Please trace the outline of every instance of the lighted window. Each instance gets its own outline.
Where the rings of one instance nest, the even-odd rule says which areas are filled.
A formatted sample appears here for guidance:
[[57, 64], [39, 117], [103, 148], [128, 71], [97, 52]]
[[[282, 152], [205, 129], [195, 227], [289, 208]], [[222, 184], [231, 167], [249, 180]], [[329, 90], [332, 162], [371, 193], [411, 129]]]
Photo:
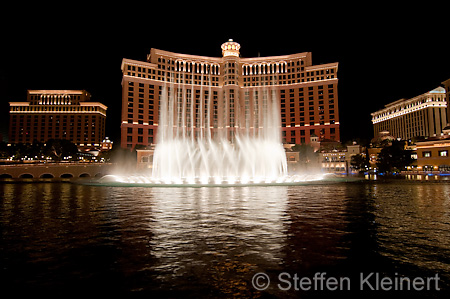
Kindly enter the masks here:
[[427, 151], [425, 152], [423, 152], [423, 157], [428, 158], [426, 157], [431, 157], [431, 152]]
[[448, 155], [448, 151], [446, 150], [441, 150], [443, 151], [439, 151], [439, 156], [442, 157], [447, 157]]

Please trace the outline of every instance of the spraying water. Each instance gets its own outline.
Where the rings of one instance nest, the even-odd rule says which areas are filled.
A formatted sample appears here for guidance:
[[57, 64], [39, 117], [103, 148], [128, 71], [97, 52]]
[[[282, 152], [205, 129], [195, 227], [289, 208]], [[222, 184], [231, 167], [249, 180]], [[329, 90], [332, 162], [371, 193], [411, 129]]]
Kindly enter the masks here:
[[[188, 97], [188, 92], [182, 89], [176, 92], [173, 87], [165, 87], [162, 92], [158, 138], [153, 159], [152, 179], [167, 184], [196, 183], [207, 184], [240, 183], [244, 184], [252, 183], [275, 182], [285, 177], [287, 173], [287, 165], [285, 153], [281, 143], [279, 105], [274, 91], [265, 90], [261, 96], [253, 102], [253, 114], [249, 114], [250, 106], [242, 107], [237, 103], [226, 97], [219, 101], [214, 102], [211, 97], [212, 93], [208, 92], [209, 96], [197, 103]], [[215, 119], [215, 124], [210, 122]], [[221, 121], [218, 120], [220, 114]]]
[[[103, 177], [100, 182], [159, 185], [202, 185], [251, 184], [270, 184], [291, 183], [321, 179], [322, 176], [308, 174], [291, 176], [287, 175], [287, 164], [285, 151], [281, 143], [281, 129], [280, 108], [276, 89], [269, 86], [261, 89], [241, 88], [233, 82], [224, 82], [221, 89], [212, 89], [211, 75], [208, 82], [203, 82], [205, 76], [200, 76], [200, 90], [191, 83], [178, 82], [178, 78], [187, 78], [184, 68], [175, 81], [174, 72], [161, 89], [157, 135], [157, 142], [154, 152], [152, 169], [145, 175], [131, 175], [126, 176], [112, 175]], [[228, 61], [224, 66], [224, 73], [227, 74], [227, 65], [234, 65]], [[276, 73], [273, 80], [277, 81]]]

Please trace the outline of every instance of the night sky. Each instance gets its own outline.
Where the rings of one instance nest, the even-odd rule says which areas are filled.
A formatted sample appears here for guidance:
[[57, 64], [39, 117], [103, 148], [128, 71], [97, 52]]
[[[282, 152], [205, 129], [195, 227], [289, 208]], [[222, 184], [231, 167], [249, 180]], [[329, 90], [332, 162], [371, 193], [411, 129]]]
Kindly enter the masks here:
[[122, 57], [144, 61], [151, 47], [181, 53], [221, 57], [220, 45], [230, 38], [241, 44], [241, 57], [281, 55], [312, 51], [313, 64], [339, 62], [339, 104], [342, 142], [357, 138], [373, 138], [370, 114], [390, 102], [419, 95], [437, 87], [443, 81], [450, 78], [449, 22], [444, 7], [427, 8], [423, 6], [391, 7], [374, 6], [369, 4], [344, 7], [322, 3], [315, 7], [306, 6], [299, 1], [295, 7], [272, 7], [258, 3], [259, 8], [242, 11], [231, 2], [217, 3], [209, 9], [204, 8], [150, 5], [146, 7], [125, 2], [113, 7], [95, 7], [93, 3], [85, 7], [29, 7], [17, 7], [8, 12], [1, 21], [2, 30], [0, 49], [3, 60], [0, 66], [0, 133], [7, 139], [9, 101], [26, 101], [26, 89], [84, 89], [92, 94], [92, 101], [99, 101], [108, 106], [106, 135], [118, 141], [120, 137], [121, 83], [122, 74], [120, 69]]

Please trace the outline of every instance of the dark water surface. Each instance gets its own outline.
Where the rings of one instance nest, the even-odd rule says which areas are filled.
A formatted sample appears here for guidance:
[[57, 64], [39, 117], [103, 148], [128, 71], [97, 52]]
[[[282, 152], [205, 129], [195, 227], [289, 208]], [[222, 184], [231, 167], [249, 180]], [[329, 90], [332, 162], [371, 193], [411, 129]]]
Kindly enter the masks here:
[[[269, 187], [192, 188], [137, 188], [89, 186], [66, 183], [0, 184], [0, 280], [2, 293], [93, 294], [110, 294], [135, 293], [156, 298], [209, 297], [232, 298], [312, 297], [389, 297], [404, 298], [412, 296], [421, 297], [448, 298], [450, 287], [450, 182], [398, 181], [386, 182], [362, 182]], [[371, 271], [383, 277], [439, 277], [439, 292], [430, 281], [430, 291], [370, 290], [368, 285], [360, 292], [361, 273], [367, 276]], [[326, 272], [326, 277], [347, 278], [351, 281], [349, 292], [346, 287], [335, 291], [294, 289], [294, 280], [289, 291], [280, 290], [277, 284], [287, 288], [287, 283], [280, 282], [279, 275], [284, 271], [286, 275], [311, 278], [318, 273]], [[259, 272], [266, 273], [272, 282], [265, 291], [257, 291], [252, 285], [252, 277]]]

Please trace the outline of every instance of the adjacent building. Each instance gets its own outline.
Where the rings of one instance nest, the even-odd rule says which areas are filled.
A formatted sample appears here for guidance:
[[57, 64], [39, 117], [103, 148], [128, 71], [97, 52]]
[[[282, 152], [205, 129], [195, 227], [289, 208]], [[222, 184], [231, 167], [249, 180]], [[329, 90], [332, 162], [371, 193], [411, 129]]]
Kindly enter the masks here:
[[[442, 84], [442, 85], [445, 90], [446, 94], [446, 99], [447, 107], [450, 107], [450, 78], [440, 83]], [[450, 121], [450, 109], [447, 109], [447, 120]]]
[[372, 113], [372, 120], [374, 131], [374, 136], [378, 136], [380, 132], [387, 131], [396, 138], [407, 140], [416, 137], [431, 137], [440, 136], [447, 123], [447, 106], [446, 93], [444, 87], [438, 87], [428, 92], [410, 99], [402, 99], [386, 105], [384, 109]]
[[35, 141], [44, 142], [50, 139], [66, 139], [72, 141], [82, 150], [99, 149], [105, 137], [105, 127], [107, 106], [101, 103], [90, 101], [91, 94], [84, 90], [28, 90], [27, 95], [27, 100], [23, 102], [10, 102], [10, 115], [9, 138], [9, 143], [32, 143]]
[[324, 173], [350, 173], [354, 171], [351, 165], [351, 161], [353, 156], [358, 155], [363, 153], [363, 149], [361, 145], [360, 145], [353, 141], [353, 145], [349, 145], [345, 148], [320, 151], [319, 157], [321, 164], [321, 168]]
[[[231, 137], [238, 128], [238, 119], [249, 116], [256, 118], [256, 102], [269, 94], [279, 99], [283, 143], [308, 144], [311, 136], [317, 135], [320, 140], [326, 139], [340, 141], [339, 124], [337, 63], [313, 65], [310, 52], [278, 56], [246, 58], [240, 57], [240, 44], [230, 40], [221, 46], [223, 57], [210, 57], [175, 53], [152, 48], [145, 61], [123, 59], [121, 67], [123, 73], [122, 88], [121, 143], [122, 148], [144, 147], [155, 143], [158, 128], [160, 100], [168, 97], [171, 90], [188, 101], [195, 101], [195, 109], [186, 112], [186, 117], [191, 118], [190, 122], [196, 128], [210, 122], [212, 131], [218, 128], [226, 128]], [[257, 119], [251, 120], [257, 125]], [[204, 121], [209, 116], [209, 122]]]
[[431, 138], [428, 140], [416, 143], [417, 155], [417, 170], [422, 171], [429, 171], [450, 172], [450, 136], [446, 135], [446, 136], [439, 138]]

